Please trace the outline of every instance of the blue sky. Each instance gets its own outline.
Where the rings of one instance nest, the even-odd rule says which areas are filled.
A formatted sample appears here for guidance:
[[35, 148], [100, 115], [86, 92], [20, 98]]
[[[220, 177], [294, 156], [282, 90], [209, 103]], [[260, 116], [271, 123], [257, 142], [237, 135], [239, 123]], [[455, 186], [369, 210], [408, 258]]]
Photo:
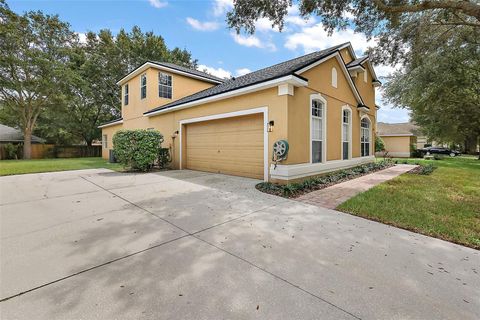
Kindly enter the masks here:
[[[88, 31], [97, 31], [108, 27], [114, 34], [122, 28], [129, 30], [136, 24], [144, 31], [152, 31], [164, 37], [169, 48], [177, 47], [188, 49], [199, 62], [200, 68], [218, 76], [236, 76], [314, 51], [323, 49], [350, 40], [359, 57], [367, 47], [374, 44], [374, 40], [367, 41], [362, 34], [356, 34], [350, 29], [336, 32], [331, 36], [327, 35], [319, 21], [315, 17], [305, 20], [299, 16], [296, 7], [291, 9], [286, 20], [285, 29], [281, 32], [271, 27], [271, 23], [265, 19], [257, 22], [257, 30], [254, 35], [236, 34], [226, 27], [225, 18], [226, 12], [232, 7], [232, 0], [81, 0], [12, 0], [7, 2], [11, 9], [19, 13], [30, 10], [41, 10], [46, 13], [59, 15], [62, 20], [70, 23], [73, 30], [81, 35]], [[408, 122], [408, 113], [404, 110], [392, 108], [384, 103], [381, 98], [381, 90], [377, 91], [377, 104], [383, 107], [378, 111], [378, 121], [391, 122]], [[388, 75], [393, 69], [387, 66], [375, 66], [378, 77]]]

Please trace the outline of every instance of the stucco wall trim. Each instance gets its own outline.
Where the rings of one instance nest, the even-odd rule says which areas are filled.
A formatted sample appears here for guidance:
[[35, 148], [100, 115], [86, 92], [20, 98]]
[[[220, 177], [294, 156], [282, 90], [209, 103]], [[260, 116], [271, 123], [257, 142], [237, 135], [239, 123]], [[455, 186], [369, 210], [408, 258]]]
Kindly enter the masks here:
[[157, 111], [144, 113], [144, 117], [149, 117], [179, 110], [215, 101], [233, 97], [249, 93], [271, 88], [277, 86], [281, 84], [291, 84], [294, 86], [299, 87], [308, 86], [308, 82], [299, 76], [293, 75], [286, 76], [242, 88], [211, 96], [201, 99], [164, 109], [161, 109]]
[[268, 107], [259, 107], [257, 108], [248, 109], [232, 112], [212, 115], [200, 117], [181, 120], [179, 122], [179, 140], [180, 144], [179, 149], [179, 168], [182, 169], [182, 165], [183, 161], [182, 156], [182, 136], [183, 126], [190, 123], [200, 122], [234, 117], [247, 115], [261, 113], [263, 114], [263, 120], [264, 124], [263, 128], [264, 136], [263, 142], [264, 146], [264, 181], [268, 181], [268, 133], [267, 129], [268, 123]]
[[360, 157], [354, 158], [347, 160], [336, 160], [328, 161], [325, 163], [318, 163], [310, 164], [310, 163], [290, 165], [277, 165], [276, 167], [272, 164], [270, 167], [270, 175], [272, 179], [285, 180], [291, 180], [320, 174], [343, 169], [374, 161], [376, 157], [372, 156], [366, 157]]

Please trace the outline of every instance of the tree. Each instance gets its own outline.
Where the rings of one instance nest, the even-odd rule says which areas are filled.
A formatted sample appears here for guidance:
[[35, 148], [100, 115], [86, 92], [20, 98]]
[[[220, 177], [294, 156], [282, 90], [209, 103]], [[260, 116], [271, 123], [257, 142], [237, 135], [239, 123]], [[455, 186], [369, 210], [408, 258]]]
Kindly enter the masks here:
[[2, 38], [0, 42], [0, 98], [1, 102], [0, 117], [6, 123], [19, 127], [24, 135], [24, 158], [28, 160], [31, 156], [31, 138], [39, 117], [45, 110], [54, 108], [62, 103], [63, 97], [58, 88], [63, 79], [68, 49], [75, 40], [75, 34], [69, 30], [69, 24], [59, 21], [58, 16], [45, 15], [40, 12], [28, 12], [20, 16], [11, 11], [5, 3], [0, 2], [0, 33]]
[[[351, 24], [348, 16], [352, 16], [355, 31], [363, 33], [369, 38], [375, 37], [378, 41], [377, 46], [369, 51], [373, 59], [377, 62], [392, 64], [399, 62], [408, 62], [411, 55], [412, 50], [425, 44], [417, 38], [418, 31], [426, 25], [469, 26], [480, 29], [480, 5], [479, 1], [424, 0], [300, 0], [294, 2], [299, 4], [300, 14], [306, 18], [311, 14], [319, 16], [325, 29], [331, 33], [336, 29], [344, 29]], [[289, 8], [295, 3], [291, 0], [235, 0], [233, 10], [227, 13], [227, 22], [231, 28], [235, 28], [238, 32], [243, 29], [252, 34], [255, 30], [255, 22], [260, 18], [267, 18], [282, 31]], [[455, 27], [446, 33], [455, 32]]]
[[[389, 80], [385, 92], [387, 100], [397, 106], [410, 109], [412, 120], [419, 125], [428, 136], [440, 142], [452, 142], [464, 144], [467, 152], [474, 153], [480, 137], [480, 49], [478, 32], [474, 32], [467, 26], [457, 31], [456, 36], [441, 44], [439, 42], [435, 50], [429, 51], [427, 55], [417, 57], [415, 63], [408, 64], [404, 70], [394, 73]], [[425, 41], [437, 41], [431, 34], [425, 33]]]

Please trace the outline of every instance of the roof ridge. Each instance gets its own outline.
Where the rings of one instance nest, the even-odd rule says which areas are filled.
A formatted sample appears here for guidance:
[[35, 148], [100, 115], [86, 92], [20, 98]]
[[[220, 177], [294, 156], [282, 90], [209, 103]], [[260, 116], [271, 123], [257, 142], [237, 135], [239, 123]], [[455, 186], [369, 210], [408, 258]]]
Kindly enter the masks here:
[[[174, 66], [194, 72], [200, 73], [206, 76], [219, 81], [225, 81], [228, 79], [224, 79], [197, 69], [192, 69], [194, 68], [184, 66], [170, 62], [166, 61], [164, 61], [149, 60], [145, 62], [149, 62], [161, 65], [163, 64], [166, 65]], [[183, 70], [178, 70], [181, 71]]]

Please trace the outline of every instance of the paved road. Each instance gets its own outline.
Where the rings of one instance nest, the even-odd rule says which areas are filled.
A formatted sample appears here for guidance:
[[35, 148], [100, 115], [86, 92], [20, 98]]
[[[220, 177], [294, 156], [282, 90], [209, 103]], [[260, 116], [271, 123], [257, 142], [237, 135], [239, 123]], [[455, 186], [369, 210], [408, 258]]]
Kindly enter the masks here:
[[104, 170], [85, 170], [66, 172], [0, 177], [1, 256], [0, 319], [366, 319], [477, 319], [480, 312], [480, 256], [478, 251], [334, 211], [267, 195], [254, 190], [255, 180], [189, 171], [174, 171], [144, 174], [122, 174]]

